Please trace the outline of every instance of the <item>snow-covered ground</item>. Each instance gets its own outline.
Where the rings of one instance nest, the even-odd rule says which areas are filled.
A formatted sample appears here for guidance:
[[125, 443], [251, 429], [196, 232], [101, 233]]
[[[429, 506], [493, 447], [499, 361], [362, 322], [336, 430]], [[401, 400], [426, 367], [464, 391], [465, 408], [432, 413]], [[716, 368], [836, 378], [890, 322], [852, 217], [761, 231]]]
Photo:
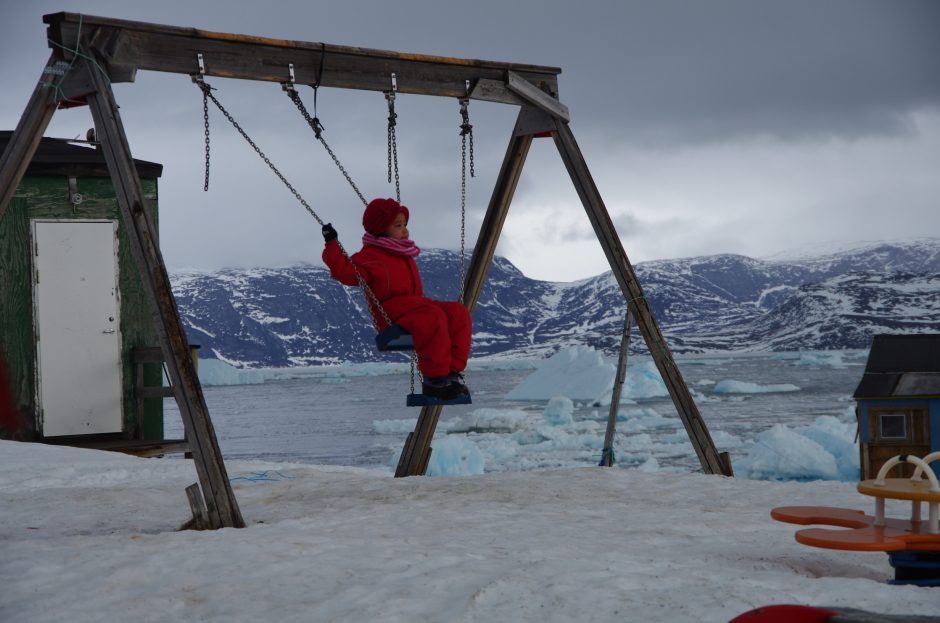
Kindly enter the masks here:
[[378, 470], [229, 460], [227, 467], [247, 528], [203, 532], [175, 531], [189, 516], [184, 487], [197, 480], [192, 461], [136, 458], [98, 451], [3, 441], [0, 445], [0, 587], [0, 619], [6, 623], [132, 621], [538, 621], [724, 621], [760, 605], [792, 603], [940, 616], [940, 590], [887, 584], [892, 571], [884, 554], [841, 552], [807, 548], [793, 541], [794, 526], [774, 522], [768, 512], [777, 505], [825, 504], [872, 510], [870, 502], [845, 482], [766, 482], [697, 474], [649, 473], [637, 470], [589, 468], [445, 478], [396, 479]]
[[[857, 353], [781, 355], [780, 370], [800, 371], [799, 385], [774, 383], [773, 354], [734, 367], [731, 360], [705, 358], [684, 362], [719, 447], [732, 449], [737, 479], [702, 475], [660, 465], [656, 457], [693, 453], [675, 417], [657, 410], [664, 389], [652, 364], [633, 358], [618, 416], [617, 467], [593, 467], [600, 449], [607, 409], [590, 406], [610, 401], [614, 364], [588, 348], [566, 350], [537, 366], [523, 362], [488, 363], [526, 372], [499, 406], [456, 409], [440, 422], [428, 473], [445, 476], [395, 479], [385, 466], [360, 467], [251, 460], [225, 435], [247, 435], [254, 453], [284, 445], [283, 435], [312, 443], [342, 417], [352, 440], [391, 436], [396, 450], [415, 422], [387, 411], [372, 395], [391, 369], [386, 365], [240, 372], [217, 363], [202, 366], [203, 380], [219, 386], [249, 381], [264, 384], [212, 390], [219, 407], [214, 423], [234, 455], [225, 462], [247, 528], [208, 532], [176, 531], [190, 516], [184, 488], [197, 480], [193, 462], [176, 458], [144, 459], [90, 450], [0, 441], [0, 619], [3, 623], [130, 621], [522, 621], [726, 621], [757, 606], [790, 603], [940, 617], [940, 589], [887, 585], [893, 574], [886, 555], [812, 549], [794, 542], [795, 526], [774, 522], [770, 509], [788, 504], [840, 506], [873, 512], [873, 501], [854, 492], [859, 467], [854, 422], [847, 403], [828, 415], [795, 411], [791, 396], [812, 395], [800, 387], [835, 378], [825, 372], [859, 365]], [[338, 386], [343, 403], [325, 404], [322, 388]], [[908, 505], [888, 506], [889, 516], [905, 516]], [[310, 412], [313, 401], [327, 414], [322, 422]], [[362, 424], [347, 418], [351, 412], [365, 410]], [[267, 408], [245, 401], [250, 396], [270, 401]], [[761, 407], [758, 398], [787, 396]]]

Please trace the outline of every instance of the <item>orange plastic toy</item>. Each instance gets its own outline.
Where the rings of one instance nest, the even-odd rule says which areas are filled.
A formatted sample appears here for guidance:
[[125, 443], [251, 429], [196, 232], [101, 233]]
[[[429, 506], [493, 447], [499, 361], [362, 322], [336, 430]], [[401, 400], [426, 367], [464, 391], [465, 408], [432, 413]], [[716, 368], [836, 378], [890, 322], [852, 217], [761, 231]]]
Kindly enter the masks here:
[[[932, 552], [940, 552], [940, 485], [929, 464], [940, 458], [940, 452], [933, 452], [922, 459], [907, 455], [899, 455], [886, 462], [875, 479], [860, 482], [856, 488], [862, 494], [875, 497], [875, 516], [868, 515], [861, 511], [834, 507], [804, 506], [777, 507], [771, 511], [771, 516], [778, 521], [802, 525], [817, 525], [835, 526], [843, 529], [811, 528], [796, 531], [795, 538], [799, 542], [809, 546], [839, 550], [888, 552], [892, 563], [898, 571], [897, 581], [911, 574], [901, 569], [900, 564], [917, 567], [917, 580], [923, 579], [927, 585], [934, 585], [933, 580], [940, 582], [940, 558]], [[912, 504], [911, 519], [885, 518], [885, 499], [909, 500]], [[892, 468], [902, 462], [916, 465], [913, 478], [885, 478]], [[921, 507], [924, 502], [928, 505], [928, 517], [925, 522], [921, 517]]]

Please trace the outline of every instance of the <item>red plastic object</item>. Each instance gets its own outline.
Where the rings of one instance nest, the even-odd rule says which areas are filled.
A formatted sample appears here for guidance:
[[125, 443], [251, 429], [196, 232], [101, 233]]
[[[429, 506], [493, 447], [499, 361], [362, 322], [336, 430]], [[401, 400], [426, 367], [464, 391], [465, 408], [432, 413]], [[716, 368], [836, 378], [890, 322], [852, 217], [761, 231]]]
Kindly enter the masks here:
[[745, 613], [733, 619], [728, 623], [825, 623], [833, 616], [839, 614], [838, 612], [817, 607], [798, 605], [772, 605], [758, 608]]

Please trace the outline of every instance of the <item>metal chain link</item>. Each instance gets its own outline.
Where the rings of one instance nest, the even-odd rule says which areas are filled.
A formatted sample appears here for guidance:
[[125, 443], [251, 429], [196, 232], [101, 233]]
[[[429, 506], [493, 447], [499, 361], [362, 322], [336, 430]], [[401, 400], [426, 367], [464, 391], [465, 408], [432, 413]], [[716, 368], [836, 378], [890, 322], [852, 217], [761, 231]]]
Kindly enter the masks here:
[[[462, 123], [460, 127], [461, 131], [460, 133], [465, 142], [468, 135], [469, 137], [470, 169], [470, 176], [475, 177], [474, 155], [473, 134], [473, 127], [470, 123], [469, 114], [469, 98], [460, 98], [460, 112], [462, 119]], [[465, 149], [465, 145], [462, 147]]]
[[459, 302], [463, 302], [465, 286], [466, 271], [465, 252], [465, 215], [466, 193], [466, 135], [461, 135], [461, 183], [460, 206], [460, 263], [458, 289], [457, 298]]
[[203, 89], [203, 102], [204, 124], [205, 156], [204, 192], [208, 192], [209, 186], [210, 162], [210, 140], [209, 115], [207, 90]]
[[469, 142], [470, 164], [470, 176], [475, 178], [474, 153], [474, 143], [472, 129], [469, 135]]
[[364, 205], [368, 203], [362, 192], [359, 189], [343, 165], [323, 137], [322, 133], [325, 129], [318, 118], [310, 115], [300, 98], [299, 93], [292, 87], [285, 84], [283, 86], [288, 95], [309, 125], [314, 132], [316, 138], [323, 146], [335, 164], [359, 198]]
[[460, 270], [458, 300], [463, 303], [464, 296], [466, 273], [465, 246], [466, 214], [466, 183], [467, 161], [467, 144], [469, 135], [470, 157], [470, 169], [471, 177], [475, 177], [473, 154], [473, 133], [469, 118], [469, 98], [460, 98], [460, 113], [462, 120], [460, 127], [461, 145], [461, 186], [460, 209]]
[[231, 115], [211, 92], [212, 88], [201, 80], [196, 83], [203, 92], [205, 97], [211, 100], [213, 103], [253, 149], [256, 153], [268, 166], [295, 197], [302, 205], [321, 226], [325, 224], [323, 221], [277, 168], [260, 148], [255, 143]]
[[388, 119], [387, 141], [388, 181], [390, 184], [393, 180], [393, 171], [396, 194], [396, 200], [401, 202], [400, 187], [400, 182], [398, 161], [396, 128], [397, 124], [397, 114], [395, 111], [395, 91], [388, 91], [384, 93], [388, 103], [389, 114]]

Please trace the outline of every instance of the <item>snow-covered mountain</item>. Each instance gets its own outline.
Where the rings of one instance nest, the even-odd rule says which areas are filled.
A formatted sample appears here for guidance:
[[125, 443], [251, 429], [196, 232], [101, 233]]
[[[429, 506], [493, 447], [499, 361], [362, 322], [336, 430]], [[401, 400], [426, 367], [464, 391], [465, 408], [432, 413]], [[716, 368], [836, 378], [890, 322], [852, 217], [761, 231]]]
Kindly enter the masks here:
[[[673, 352], [703, 352], [719, 350], [773, 350], [866, 348], [875, 333], [940, 332], [940, 238], [914, 241], [871, 243], [829, 253], [757, 259], [736, 255], [722, 255], [644, 262], [634, 268]], [[301, 265], [292, 267], [178, 273], [171, 276], [181, 314], [191, 341], [202, 346], [201, 356], [220, 358], [240, 366], [287, 366], [402, 359], [401, 355], [378, 355], [361, 292], [335, 283], [324, 267]], [[473, 356], [543, 356], [565, 345], [584, 344], [613, 353], [619, 346], [626, 303], [611, 272], [570, 284], [531, 280], [504, 258], [496, 258], [474, 315]], [[451, 251], [425, 250], [418, 259], [428, 296], [453, 299], [458, 289], [459, 257]], [[633, 348], [643, 351], [642, 339], [634, 329]]]

